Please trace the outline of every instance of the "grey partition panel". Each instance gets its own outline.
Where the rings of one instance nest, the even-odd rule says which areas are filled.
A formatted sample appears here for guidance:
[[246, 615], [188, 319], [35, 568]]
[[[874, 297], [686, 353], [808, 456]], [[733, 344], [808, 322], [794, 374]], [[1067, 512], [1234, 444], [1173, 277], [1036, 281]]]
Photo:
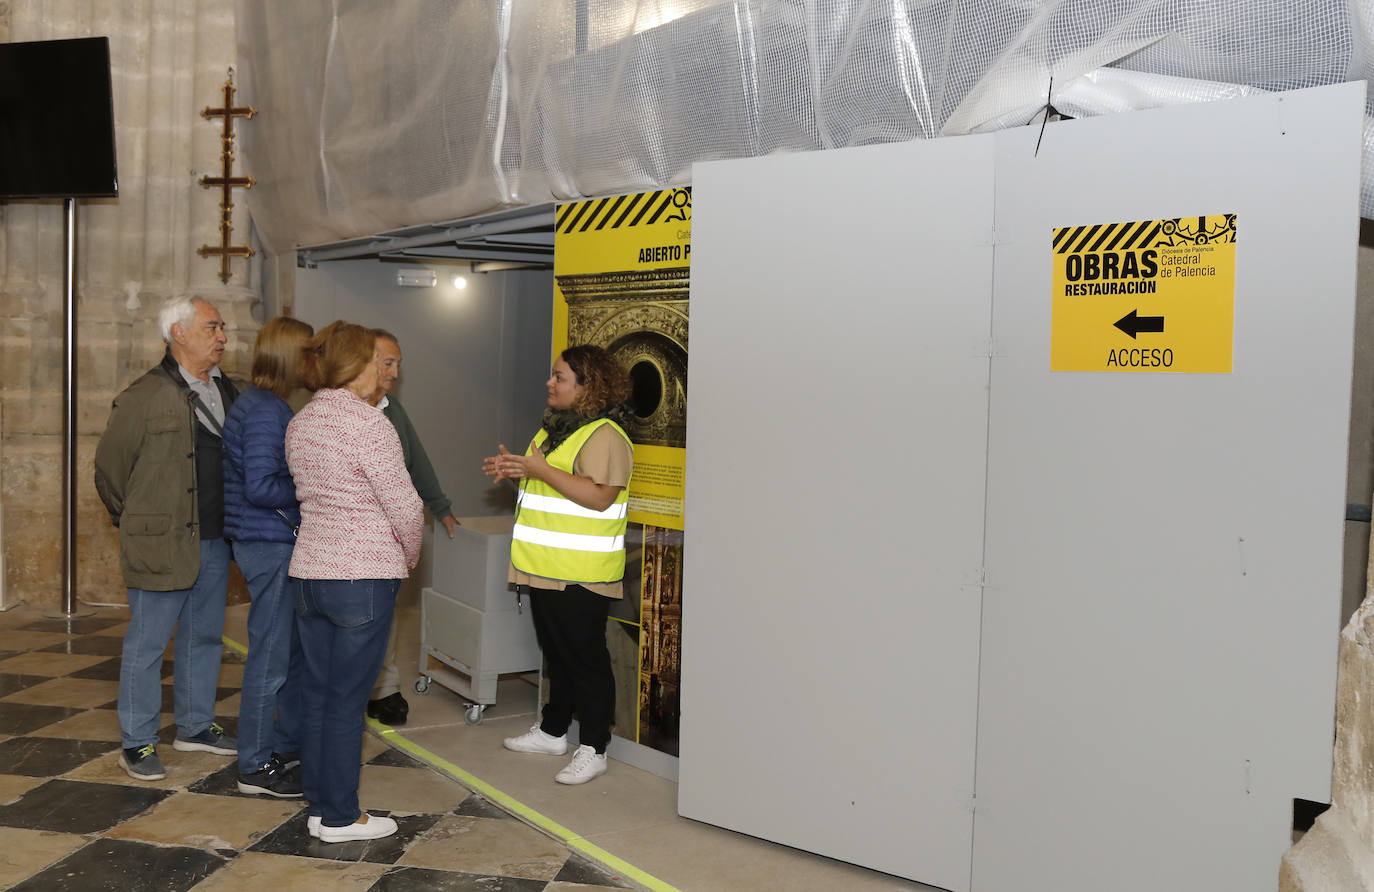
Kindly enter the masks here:
[[[1329, 788], [1344, 507], [1363, 85], [1353, 85], [1049, 126], [1037, 157], [1034, 131], [999, 133], [994, 363], [991, 390], [986, 589], [982, 649], [973, 888], [990, 892], [1273, 889], [1289, 835], [1293, 797], [1326, 800]], [[1238, 226], [1232, 374], [1050, 372], [1050, 238], [1054, 227], [1204, 214], [1236, 213]]]
[[992, 206], [992, 141], [975, 137], [695, 166], [692, 299], [679, 810], [686, 816], [951, 889], [966, 889], [969, 873], [985, 463]]

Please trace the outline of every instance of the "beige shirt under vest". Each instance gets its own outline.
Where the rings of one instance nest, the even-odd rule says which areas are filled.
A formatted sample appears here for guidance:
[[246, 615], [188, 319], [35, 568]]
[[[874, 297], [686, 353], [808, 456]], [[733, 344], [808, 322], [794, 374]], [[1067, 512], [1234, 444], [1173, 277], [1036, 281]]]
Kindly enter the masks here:
[[[580, 450], [573, 463], [573, 475], [589, 478], [599, 484], [624, 487], [628, 485], [634, 462], [633, 447], [609, 425], [603, 425], [594, 432]], [[519, 571], [512, 565], [509, 570], [508, 582], [540, 589], [563, 590], [571, 583], [534, 576]], [[610, 598], [623, 598], [623, 580], [605, 583], [581, 583], [588, 591]]]

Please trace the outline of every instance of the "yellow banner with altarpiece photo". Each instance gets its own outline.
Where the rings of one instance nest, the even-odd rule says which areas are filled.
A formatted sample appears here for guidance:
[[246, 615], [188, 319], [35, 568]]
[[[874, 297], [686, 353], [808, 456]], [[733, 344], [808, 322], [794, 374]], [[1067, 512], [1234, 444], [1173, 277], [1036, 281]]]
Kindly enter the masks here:
[[689, 275], [691, 244], [691, 189], [667, 188], [560, 204], [555, 215], [554, 357], [568, 345], [591, 344], [606, 348], [628, 372], [632, 383], [631, 412], [625, 428], [635, 446], [635, 465], [629, 488], [625, 597], [612, 606], [607, 638], [617, 682], [615, 735], [676, 756], [678, 737], [685, 473]]
[[591, 343], [609, 350], [629, 372], [634, 386], [629, 434], [636, 445], [636, 466], [629, 493], [629, 520], [682, 531], [684, 522], [687, 313], [690, 253], [691, 189], [675, 188], [566, 203], [557, 208], [555, 226], [555, 264], [554, 357], [569, 344]]

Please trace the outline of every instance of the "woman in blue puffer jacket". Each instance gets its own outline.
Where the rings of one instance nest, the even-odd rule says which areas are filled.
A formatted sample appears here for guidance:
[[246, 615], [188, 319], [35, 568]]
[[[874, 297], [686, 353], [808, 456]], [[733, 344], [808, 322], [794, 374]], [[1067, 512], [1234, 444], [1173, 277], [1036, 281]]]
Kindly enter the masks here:
[[284, 798], [300, 798], [298, 718], [302, 664], [291, 590], [286, 581], [300, 515], [295, 486], [284, 456], [284, 434], [293, 414], [285, 399], [300, 385], [298, 370], [302, 350], [314, 333], [310, 325], [289, 317], [270, 319], [256, 335], [250, 387], [242, 392], [227, 414], [223, 430], [225, 535], [231, 542], [233, 557], [245, 577], [252, 600], [248, 616], [248, 651], [243, 679], [238, 730], [238, 791]]

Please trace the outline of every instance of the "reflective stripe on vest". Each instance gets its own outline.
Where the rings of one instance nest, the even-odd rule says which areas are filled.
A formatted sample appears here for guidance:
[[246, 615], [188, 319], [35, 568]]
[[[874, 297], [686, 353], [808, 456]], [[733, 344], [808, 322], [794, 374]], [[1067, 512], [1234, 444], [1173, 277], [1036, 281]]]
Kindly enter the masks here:
[[548, 531], [524, 524], [516, 524], [513, 530], [513, 537], [528, 543], [575, 551], [608, 552], [623, 550], [624, 544], [624, 536], [602, 536]]
[[520, 493], [517, 499], [517, 504], [529, 510], [580, 517], [607, 519], [620, 519], [626, 517], [627, 507], [626, 501], [617, 501], [602, 512], [587, 508], [560, 496], [554, 497], [533, 493], [526, 490]]
[[[602, 511], [588, 509], [566, 498], [544, 482], [526, 477], [517, 501], [516, 521], [512, 534], [511, 561], [516, 569], [534, 576], [571, 582], [616, 582], [624, 576], [624, 538], [627, 522], [628, 486], [621, 489], [612, 505]], [[607, 419], [600, 419], [580, 427], [546, 457], [550, 465], [571, 474], [576, 456], [595, 431], [608, 424], [629, 444], [629, 438], [619, 426]], [[547, 440], [547, 433], [541, 429], [525, 454], [529, 455]]]

